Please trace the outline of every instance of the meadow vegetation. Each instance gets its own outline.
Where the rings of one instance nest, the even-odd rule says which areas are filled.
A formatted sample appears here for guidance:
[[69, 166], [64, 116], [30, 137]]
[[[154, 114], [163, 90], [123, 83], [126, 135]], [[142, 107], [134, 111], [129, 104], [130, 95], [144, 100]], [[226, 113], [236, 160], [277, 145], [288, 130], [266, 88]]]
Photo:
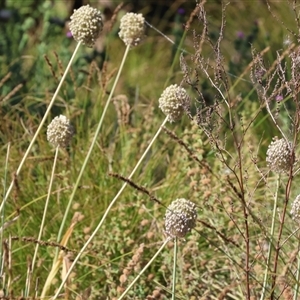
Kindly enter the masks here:
[[[202, 1], [174, 1], [160, 18], [149, 10], [150, 3], [136, 11], [131, 3], [113, 2], [110, 15], [97, 1], [91, 1], [100, 35], [92, 44], [86, 45], [69, 32], [67, 1], [6, 1], [6, 7], [0, 7], [0, 160], [1, 166], [0, 299], [122, 299], [167, 299], [298, 299], [300, 279], [299, 227], [300, 221], [299, 154], [298, 143], [300, 115], [299, 95], [300, 87], [300, 22], [298, 1]], [[127, 12], [142, 14], [145, 19], [145, 34], [133, 42], [119, 39], [120, 22]], [[176, 84], [171, 104], [165, 104], [163, 91]], [[71, 134], [67, 138], [55, 135], [55, 120]], [[177, 106], [179, 117], [172, 120], [173, 106]], [[136, 279], [125, 296], [124, 291]], [[137, 23], [144, 19], [135, 15]], [[74, 59], [66, 69], [74, 52]], [[61, 81], [61, 89], [55, 93]]]

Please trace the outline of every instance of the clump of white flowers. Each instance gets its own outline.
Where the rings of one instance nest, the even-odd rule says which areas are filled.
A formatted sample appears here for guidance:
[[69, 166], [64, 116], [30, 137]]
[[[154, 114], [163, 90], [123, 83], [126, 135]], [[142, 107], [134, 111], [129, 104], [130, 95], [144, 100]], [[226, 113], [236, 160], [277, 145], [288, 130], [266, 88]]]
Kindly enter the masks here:
[[119, 36], [124, 42], [126, 46], [136, 46], [144, 39], [145, 35], [145, 20], [142, 14], [138, 14], [134, 13], [130, 12], [132, 13], [127, 13], [121, 18], [120, 23], [120, 27]]
[[103, 28], [103, 24], [101, 12], [98, 10], [89, 6], [90, 5], [85, 5], [74, 11], [73, 15], [70, 17], [71, 21], [69, 25], [70, 30], [75, 40], [91, 48], [95, 43], [96, 40], [99, 36]]
[[280, 139], [279, 140], [276, 136], [269, 146], [266, 155], [266, 161], [268, 165], [271, 169], [272, 170], [277, 173], [287, 173], [290, 169], [292, 161], [292, 147], [291, 143], [287, 143], [287, 142], [284, 138]]
[[168, 207], [165, 217], [165, 224], [166, 234], [171, 237], [175, 237], [182, 238], [195, 227], [197, 218], [196, 205], [192, 202], [183, 198], [174, 200]]
[[185, 89], [181, 87], [176, 84], [173, 84], [166, 88], [163, 92], [158, 101], [159, 101], [159, 107], [166, 116], [168, 116], [168, 121], [170, 122], [174, 122], [180, 119], [184, 111], [184, 106], [188, 101], [188, 96]]
[[70, 124], [70, 120], [66, 118], [63, 114], [59, 116], [55, 117], [48, 126], [47, 129], [47, 140], [51, 143], [56, 147], [61, 147], [66, 148], [69, 144], [74, 134], [74, 129], [72, 125]]

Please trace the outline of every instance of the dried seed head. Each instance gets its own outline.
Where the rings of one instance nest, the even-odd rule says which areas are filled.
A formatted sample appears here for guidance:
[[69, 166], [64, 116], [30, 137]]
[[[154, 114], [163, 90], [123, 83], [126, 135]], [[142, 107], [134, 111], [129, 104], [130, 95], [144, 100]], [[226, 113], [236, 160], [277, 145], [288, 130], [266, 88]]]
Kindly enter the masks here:
[[145, 36], [145, 20], [142, 14], [131, 13], [127, 13], [121, 18], [120, 23], [120, 29], [119, 36], [124, 42], [126, 46], [130, 45], [131, 46], [136, 46], [142, 41]]
[[181, 198], [174, 201], [168, 206], [167, 211], [165, 217], [165, 226], [167, 235], [173, 237], [177, 237], [182, 238], [195, 227], [196, 223], [197, 214], [196, 209], [196, 205], [192, 202], [183, 198]]
[[70, 142], [71, 139], [74, 134], [74, 130], [72, 125], [71, 125], [69, 120], [63, 115], [61, 115], [54, 118], [47, 128], [47, 140], [51, 143], [56, 147], [61, 147], [66, 148]]
[[188, 96], [185, 89], [180, 87], [176, 84], [175, 84], [166, 88], [159, 99], [159, 107], [162, 111], [168, 118], [169, 122], [174, 122], [180, 119], [184, 111], [184, 106], [187, 102], [188, 100]]
[[300, 193], [295, 199], [292, 204], [292, 207], [290, 212], [293, 220], [300, 224]]
[[95, 43], [96, 40], [99, 36], [103, 28], [102, 16], [100, 11], [87, 5], [85, 5], [74, 11], [73, 15], [70, 17], [71, 21], [69, 25], [71, 32], [74, 38], [77, 42], [81, 42], [91, 48]]
[[291, 154], [292, 149], [291, 147], [291, 143], [288, 144], [284, 138], [280, 139], [279, 140], [276, 136], [269, 146], [266, 155], [266, 160], [268, 165], [274, 172], [279, 173], [285, 173], [289, 171], [291, 164]]

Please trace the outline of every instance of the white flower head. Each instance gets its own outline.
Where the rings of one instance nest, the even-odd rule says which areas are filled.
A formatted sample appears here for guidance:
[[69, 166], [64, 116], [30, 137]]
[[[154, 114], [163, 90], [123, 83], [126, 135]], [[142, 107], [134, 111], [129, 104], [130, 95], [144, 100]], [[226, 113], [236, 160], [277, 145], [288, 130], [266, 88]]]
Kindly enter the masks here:
[[60, 115], [60, 116], [55, 117], [48, 126], [47, 129], [47, 140], [51, 143], [56, 147], [61, 147], [66, 148], [69, 144], [74, 134], [74, 129], [69, 120], [64, 115]]
[[196, 205], [192, 202], [183, 198], [174, 200], [168, 207], [165, 216], [165, 227], [167, 235], [171, 237], [177, 237], [182, 238], [195, 227], [197, 218]]
[[280, 139], [279, 140], [276, 136], [268, 147], [268, 149], [266, 155], [266, 161], [268, 165], [271, 169], [272, 170], [277, 173], [286, 173], [290, 170], [291, 164], [292, 147], [291, 143], [287, 143], [285, 139], [284, 138]]
[[173, 84], [166, 88], [163, 92], [158, 101], [159, 101], [159, 107], [162, 111], [168, 118], [169, 122], [174, 122], [180, 119], [183, 114], [184, 110], [184, 105], [186, 105], [188, 101], [189, 98], [187, 94], [185, 89], [181, 87], [176, 84]]
[[126, 46], [130, 45], [131, 46], [137, 46], [145, 37], [145, 20], [142, 14], [138, 14], [134, 13], [130, 12], [132, 13], [127, 13], [121, 18], [120, 23], [120, 27], [119, 36], [124, 42]]
[[101, 12], [98, 10], [89, 6], [90, 5], [85, 5], [74, 11], [73, 15], [70, 17], [71, 21], [69, 25], [71, 33], [76, 41], [88, 46], [88, 47], [92, 47], [95, 43], [96, 40], [99, 36], [103, 28], [103, 24]]

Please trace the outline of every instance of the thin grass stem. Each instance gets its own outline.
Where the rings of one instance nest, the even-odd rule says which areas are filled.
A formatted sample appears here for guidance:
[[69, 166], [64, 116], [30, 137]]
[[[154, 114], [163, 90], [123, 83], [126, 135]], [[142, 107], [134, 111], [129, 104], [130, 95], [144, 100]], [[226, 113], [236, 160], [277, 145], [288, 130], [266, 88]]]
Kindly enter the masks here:
[[[47, 212], [50, 198], [52, 188], [54, 177], [57, 161], [59, 151], [59, 147], [60, 146], [56, 147], [52, 170], [49, 184], [47, 196], [44, 209], [43, 215], [40, 227], [40, 229], [37, 240], [40, 241], [42, 236], [43, 231], [46, 217]], [[39, 247], [39, 243], [36, 243], [35, 251], [34, 254], [31, 267], [31, 277], [34, 270], [36, 259]], [[31, 291], [30, 290], [30, 287], [29, 285], [27, 292]], [[30, 286], [30, 282], [29, 280], [29, 284]]]
[[[57, 238], [57, 242], [59, 242], [61, 238], [65, 223], [74, 198], [76, 192], [88, 162], [91, 155], [93, 149], [95, 145], [100, 131], [102, 126], [105, 115], [111, 100], [114, 93], [114, 91], [118, 82], [125, 62], [130, 49], [130, 45], [129, 44], [126, 48], [121, 64], [116, 77], [112, 88], [109, 96], [107, 100], [106, 104], [104, 108], [93, 139], [78, 176], [67, 206], [65, 210], [65, 211], [58, 234]], [[58, 250], [57, 248], [55, 258], [53, 264], [54, 262], [54, 265], [58, 255]]]
[[[10, 148], [11, 144], [9, 143], [8, 142], [7, 149], [6, 159], [5, 162], [4, 173], [3, 196], [3, 198], [6, 192], [7, 175], [8, 169], [8, 161], [10, 153]], [[3, 205], [3, 209], [1, 212], [1, 228], [0, 245], [3, 245], [3, 234], [4, 224], [5, 208]], [[3, 262], [1, 261], [1, 265], [0, 275], [1, 279], [3, 275]], [[2, 251], [3, 247], [0, 247], [0, 261], [1, 259], [2, 261]], [[4, 200], [3, 201], [4, 203]]]
[[299, 249], [300, 245], [299, 233], [298, 235], [298, 247], [297, 264], [296, 281], [294, 288], [295, 292], [294, 290], [293, 300], [297, 300], [298, 298], [299, 288], [300, 272], [300, 253]]
[[270, 267], [271, 255], [273, 245], [273, 241], [275, 228], [275, 221], [277, 208], [278, 194], [279, 189], [280, 185], [280, 176], [278, 173], [277, 179], [276, 190], [274, 200], [274, 205], [273, 209], [272, 222], [270, 232], [269, 246], [268, 250], [267, 261], [265, 267], [265, 272], [264, 276], [262, 292], [261, 295], [260, 300], [262, 300], [265, 298], [268, 282], [268, 272]]
[[[162, 36], [172, 44], [176, 47], [176, 49], [184, 53], [192, 55], [191, 53], [186, 50], [187, 49], [182, 48], [183, 41], [182, 39], [179, 45], [178, 45], [170, 38], [154, 26], [145, 20], [145, 22], [147, 25], [148, 26], [154, 30]], [[185, 30], [183, 37], [185, 37], [187, 32]], [[174, 59], [173, 61], [175, 61]], [[172, 67], [171, 69], [173, 69]]]
[[[39, 125], [37, 130], [32, 139], [23, 157], [15, 174], [16, 178], [19, 175], [26, 160], [31, 150], [33, 145], [37, 138], [37, 137], [41, 130], [47, 118], [50, 111], [59, 92], [63, 83], [74, 60], [75, 56], [76, 55], [81, 44], [81, 42], [78, 42], [76, 47], [71, 58], [59, 83], [55, 92], [52, 97], [52, 98], [44, 115]], [[10, 185], [0, 206], [0, 213], [3, 209], [3, 208], [14, 185], [14, 181], [13, 179]]]
[[156, 253], [145, 266], [138, 275], [118, 299], [119, 300], [123, 299], [126, 295], [128, 292], [141, 276], [152, 263], [159, 254], [170, 240], [171, 240], [171, 237], [168, 237], [164, 242], [157, 252]]
[[[127, 182], [125, 182], [106, 210], [102, 218], [97, 226], [94, 231], [84, 245], [78, 254], [75, 258], [59, 288], [58, 289], [56, 293], [52, 299], [55, 300], [58, 296], [60, 292], [77, 262], [97, 233], [98, 232], [112, 207], [127, 185]], [[163, 127], [166, 123], [168, 120], [168, 116], [167, 116], [161, 125], [153, 138], [144, 152], [140, 159], [131, 173], [127, 179], [131, 179], [137, 169], [150, 149], [152, 145], [160, 133]]]

